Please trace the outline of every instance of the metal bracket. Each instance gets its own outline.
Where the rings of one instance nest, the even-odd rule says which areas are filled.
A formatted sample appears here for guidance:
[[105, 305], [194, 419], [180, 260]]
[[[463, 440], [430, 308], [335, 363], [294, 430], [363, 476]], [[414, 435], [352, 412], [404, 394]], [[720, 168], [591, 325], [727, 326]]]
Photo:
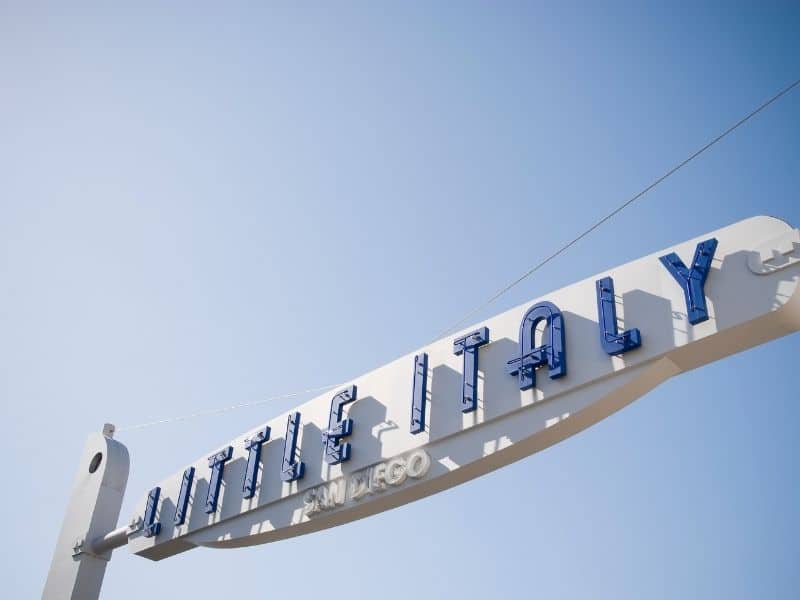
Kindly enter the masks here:
[[756, 275], [767, 275], [796, 264], [800, 261], [800, 229], [793, 229], [756, 247], [749, 255], [747, 261], [749, 269]]
[[143, 529], [144, 523], [142, 517], [137, 515], [137, 516], [133, 517], [128, 525], [128, 529], [129, 535], [131, 535]]

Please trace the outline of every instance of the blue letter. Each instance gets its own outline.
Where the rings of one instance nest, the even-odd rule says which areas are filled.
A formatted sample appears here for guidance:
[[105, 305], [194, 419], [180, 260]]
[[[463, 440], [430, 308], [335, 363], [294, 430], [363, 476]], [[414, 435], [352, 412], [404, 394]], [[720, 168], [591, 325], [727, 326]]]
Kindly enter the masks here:
[[355, 401], [357, 396], [357, 387], [354, 385], [349, 388], [339, 392], [332, 398], [329, 420], [329, 429], [321, 434], [325, 448], [325, 459], [327, 463], [334, 465], [349, 460], [351, 452], [351, 444], [346, 442], [340, 445], [341, 438], [352, 435], [353, 419], [342, 419], [343, 405]]
[[209, 484], [205, 510], [206, 514], [212, 514], [216, 512], [219, 493], [225, 463], [232, 458], [232, 447], [229, 446], [208, 458], [208, 462], [209, 466], [212, 470], [211, 477]]
[[416, 434], [424, 431], [426, 422], [427, 384], [427, 373], [428, 357], [427, 353], [422, 353], [414, 357], [414, 373], [412, 397], [411, 423], [410, 432]]
[[175, 512], [174, 523], [177, 526], [184, 524], [186, 517], [191, 488], [195, 472], [195, 468], [190, 465], [184, 472]]
[[294, 412], [288, 416], [281, 473], [281, 480], [288, 482], [300, 479], [304, 476], [305, 463], [296, 460], [297, 442], [301, 416], [299, 412]]
[[144, 537], [149, 537], [156, 536], [160, 533], [161, 527], [161, 522], [155, 522], [157, 506], [161, 490], [158, 486], [149, 491], [144, 517]]
[[708, 319], [708, 313], [705, 300], [704, 287], [711, 265], [718, 242], [714, 237], [698, 244], [694, 256], [691, 269], [687, 269], [681, 259], [674, 253], [663, 256], [659, 259], [670, 273], [681, 286], [684, 293], [689, 323], [695, 325]]
[[[507, 362], [506, 369], [509, 374], [518, 375], [520, 390], [525, 390], [535, 386], [535, 368], [547, 364], [551, 380], [566, 375], [566, 358], [564, 322], [561, 312], [552, 302], [541, 302], [530, 308], [525, 315], [520, 326], [519, 339], [519, 356]], [[542, 319], [546, 321], [548, 341], [543, 343], [541, 347], [534, 347], [536, 328], [538, 324]]]
[[489, 330], [486, 326], [455, 340], [453, 349], [455, 355], [464, 355], [463, 363], [461, 408], [463, 413], [474, 411], [477, 407], [478, 349], [482, 345], [489, 343]]
[[245, 440], [245, 447], [248, 451], [248, 459], [243, 486], [243, 498], [250, 498], [254, 495], [258, 477], [258, 469], [262, 444], [269, 440], [270, 432], [270, 427], [266, 426], [263, 430], [259, 431], [251, 438]]
[[613, 279], [609, 276], [596, 281], [598, 316], [599, 322], [600, 340], [603, 350], [610, 355], [616, 355], [629, 350], [635, 349], [641, 345], [641, 336], [638, 328], [627, 330], [620, 334], [617, 326], [614, 287]]

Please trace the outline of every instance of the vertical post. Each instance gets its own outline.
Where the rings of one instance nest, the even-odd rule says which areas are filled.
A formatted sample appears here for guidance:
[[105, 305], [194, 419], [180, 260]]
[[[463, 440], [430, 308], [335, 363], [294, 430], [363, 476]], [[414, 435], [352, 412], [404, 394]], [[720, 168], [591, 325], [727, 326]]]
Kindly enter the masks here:
[[115, 426], [107, 424], [101, 433], [91, 434], [87, 440], [56, 546], [42, 596], [42, 600], [93, 600], [98, 599], [107, 563], [111, 556], [111, 550], [97, 551], [108, 546], [100, 545], [93, 547], [92, 541], [100, 539], [116, 528], [129, 473], [129, 454], [124, 445], [112, 439]]

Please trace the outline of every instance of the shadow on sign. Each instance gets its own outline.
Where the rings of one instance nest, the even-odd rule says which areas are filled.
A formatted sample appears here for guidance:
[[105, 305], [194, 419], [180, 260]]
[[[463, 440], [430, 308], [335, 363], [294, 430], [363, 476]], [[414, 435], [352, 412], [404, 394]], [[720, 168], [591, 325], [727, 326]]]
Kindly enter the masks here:
[[[352, 460], [341, 464], [343, 474], [349, 474], [382, 457], [382, 444], [380, 438], [383, 432], [394, 428], [386, 422], [387, 412], [386, 406], [370, 395], [359, 399], [350, 406], [347, 414], [354, 422], [353, 435], [343, 440], [352, 443]], [[360, 459], [364, 457], [371, 457], [366, 463]]]

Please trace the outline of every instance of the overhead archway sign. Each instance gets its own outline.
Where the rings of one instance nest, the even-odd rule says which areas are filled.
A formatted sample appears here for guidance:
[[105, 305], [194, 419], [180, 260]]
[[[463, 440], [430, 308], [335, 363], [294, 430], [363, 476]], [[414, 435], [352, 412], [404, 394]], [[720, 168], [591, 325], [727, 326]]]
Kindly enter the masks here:
[[164, 479], [142, 501], [136, 513], [144, 518], [143, 528], [128, 541], [132, 552], [156, 560], [199, 546], [226, 548], [262, 544], [331, 527], [380, 512], [460, 484], [547, 447], [601, 420], [675, 375], [799, 329], [800, 325], [799, 262], [800, 233], [778, 219], [757, 216], [594, 276], [507, 311], [366, 374], [228, 442]]
[[196, 547], [229, 548], [268, 543], [347, 523], [440, 492], [544, 449], [600, 421], [673, 376], [800, 329], [800, 232], [779, 219], [763, 216], [747, 219], [599, 274], [523, 304], [391, 362], [266, 423], [258, 424], [232, 441], [210, 443], [209, 452], [191, 463], [178, 464], [175, 472], [144, 493], [130, 526], [107, 535], [84, 552], [92, 556], [126, 542], [133, 553], [156, 561]]

